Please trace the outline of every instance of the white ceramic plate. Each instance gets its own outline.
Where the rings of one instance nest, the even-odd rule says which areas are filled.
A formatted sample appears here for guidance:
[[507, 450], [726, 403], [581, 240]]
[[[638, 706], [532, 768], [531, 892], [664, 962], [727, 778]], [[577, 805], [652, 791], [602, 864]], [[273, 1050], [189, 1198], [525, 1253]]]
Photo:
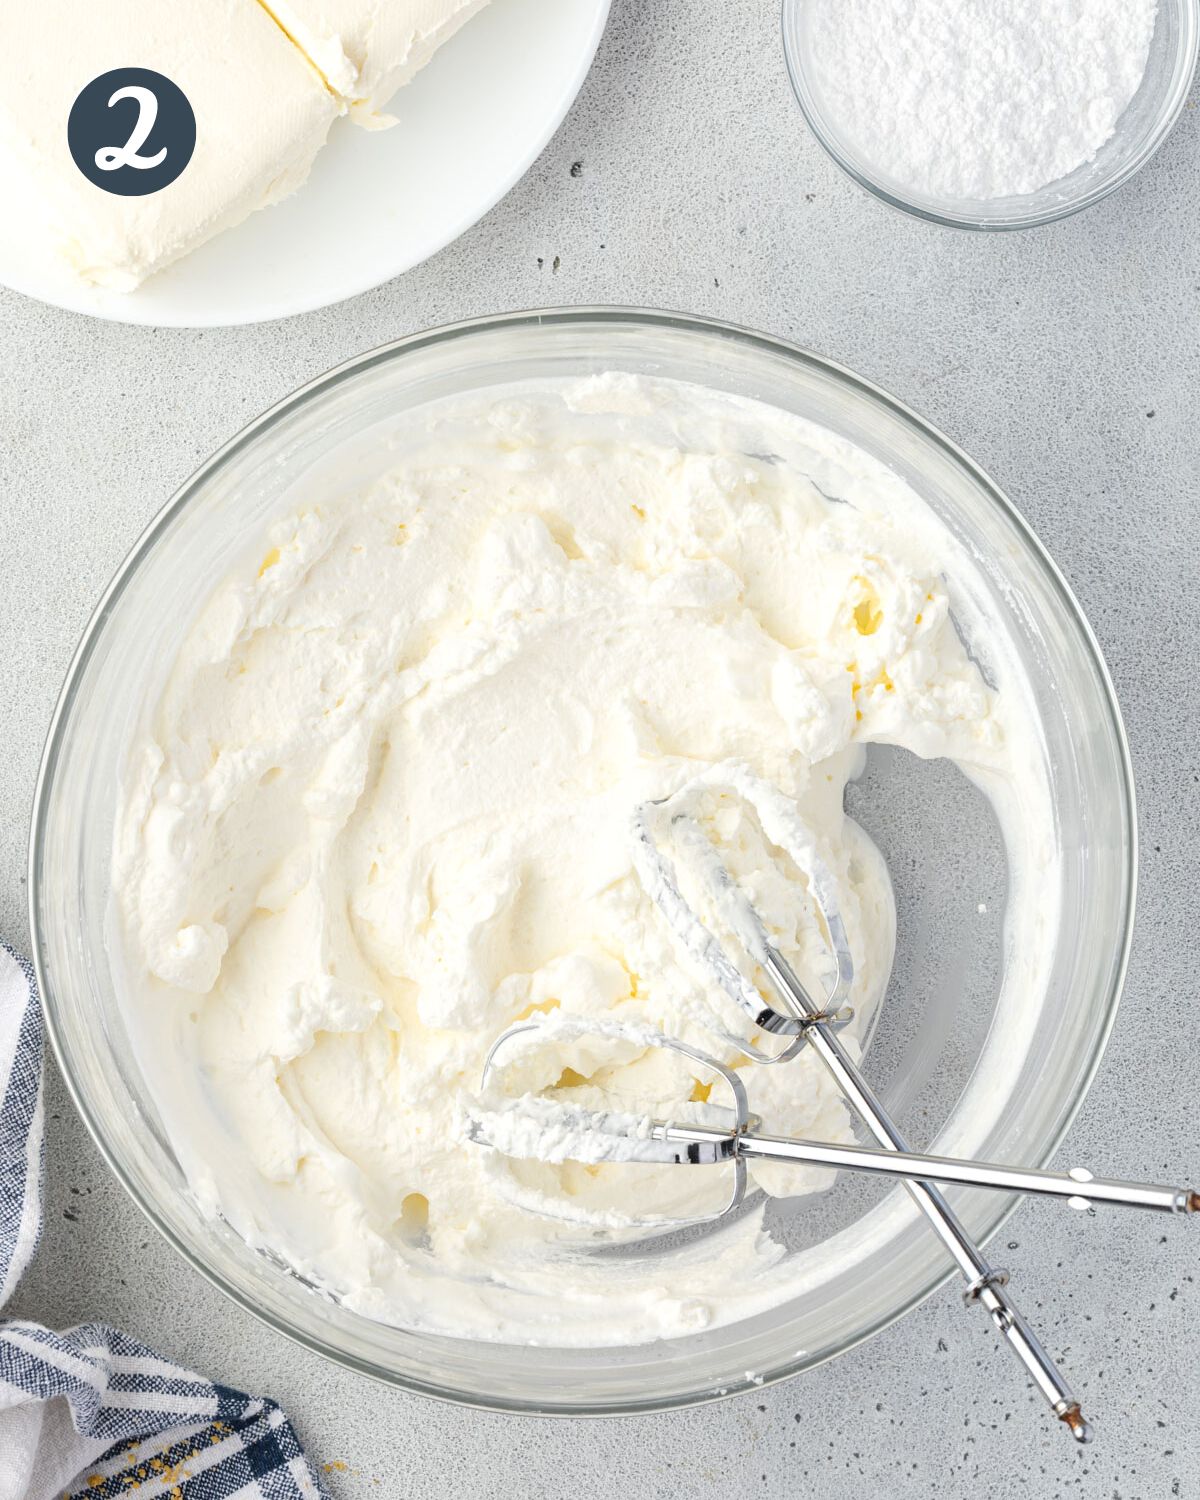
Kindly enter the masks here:
[[481, 218], [527, 171], [564, 117], [588, 72], [606, 21], [610, 0], [491, 0], [389, 106], [401, 122], [388, 131], [368, 132], [343, 119], [336, 122], [307, 182], [292, 198], [253, 216], [152, 278], [135, 292], [124, 295], [71, 287], [0, 239], [0, 283], [46, 302], [111, 320], [165, 326], [237, 325], [311, 311], [375, 287], [435, 254]]

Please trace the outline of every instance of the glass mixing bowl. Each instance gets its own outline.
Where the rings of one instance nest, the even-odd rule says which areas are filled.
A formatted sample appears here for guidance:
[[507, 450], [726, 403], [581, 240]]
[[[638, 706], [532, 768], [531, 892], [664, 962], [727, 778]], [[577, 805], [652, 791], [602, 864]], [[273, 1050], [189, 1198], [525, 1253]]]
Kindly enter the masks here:
[[1101, 200], [1136, 174], [1164, 142], [1184, 106], [1195, 68], [1200, 37], [1200, 0], [1160, 0], [1146, 68], [1140, 87], [1118, 120], [1114, 134], [1089, 162], [1033, 193], [993, 199], [952, 198], [924, 193], [893, 177], [866, 156], [846, 132], [834, 111], [828, 106], [810, 64], [809, 31], [813, 7], [804, 0], [783, 0], [782, 17], [784, 51], [792, 86], [810, 129], [830, 156], [856, 182], [892, 206], [929, 221], [964, 229], [1003, 230], [1036, 227], [1064, 218]]
[[[621, 1348], [560, 1349], [458, 1340], [383, 1326], [350, 1312], [198, 1210], [159, 1119], [128, 1034], [110, 942], [110, 852], [121, 759], [137, 720], [202, 600], [270, 516], [333, 473], [346, 486], [388, 466], [387, 423], [421, 402], [521, 381], [620, 370], [690, 381], [794, 410], [844, 435], [903, 474], [977, 559], [983, 585], [1015, 643], [1043, 723], [1059, 845], [1061, 918], [1044, 1005], [996, 1008], [1002, 975], [1005, 856], [989, 803], [952, 766], [878, 749], [850, 793], [851, 809], [881, 846], [897, 879], [899, 933], [896, 970], [867, 1055], [868, 1073], [916, 1144], [1033, 1165], [1049, 1159], [1086, 1091], [1112, 1022], [1126, 962], [1136, 877], [1133, 793], [1125, 739], [1109, 679], [1090, 630], [1056, 569], [1015, 510], [969, 459], [911, 412], [861, 379], [794, 347], [751, 332], [686, 317], [619, 310], [574, 310], [509, 315], [414, 335], [348, 363], [278, 404], [207, 462], [153, 521], [104, 595], [76, 653], [52, 724], [36, 797], [31, 844], [31, 919], [50, 1036], [76, 1103], [111, 1166], [145, 1213], [189, 1261], [243, 1306], [310, 1347], [357, 1370], [427, 1394], [499, 1409], [575, 1414], [627, 1413], [702, 1400], [806, 1369], [866, 1338], [929, 1294], [949, 1273], [949, 1264], [902, 1189], [844, 1175], [831, 1192], [770, 1206], [771, 1228], [808, 1267], [802, 1293], [775, 1311], [684, 1338]], [[950, 1193], [970, 1231], [986, 1240], [1012, 1205], [993, 1194]]]

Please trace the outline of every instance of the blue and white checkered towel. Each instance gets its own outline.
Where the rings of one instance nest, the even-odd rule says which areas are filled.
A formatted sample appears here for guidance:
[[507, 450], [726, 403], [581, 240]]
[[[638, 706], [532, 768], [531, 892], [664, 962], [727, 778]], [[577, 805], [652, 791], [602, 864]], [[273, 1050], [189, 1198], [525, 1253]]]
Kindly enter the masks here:
[[[94, 1322], [55, 1334], [33, 1323], [0, 1320], [0, 1500], [107, 1500], [136, 1493], [136, 1500], [301, 1500], [327, 1496], [284, 1414], [269, 1400], [250, 1397], [181, 1368], [113, 1329]], [[0, 944], [0, 1308], [9, 1299], [34, 1252], [40, 1230], [43, 1125], [41, 1017], [32, 969]]]

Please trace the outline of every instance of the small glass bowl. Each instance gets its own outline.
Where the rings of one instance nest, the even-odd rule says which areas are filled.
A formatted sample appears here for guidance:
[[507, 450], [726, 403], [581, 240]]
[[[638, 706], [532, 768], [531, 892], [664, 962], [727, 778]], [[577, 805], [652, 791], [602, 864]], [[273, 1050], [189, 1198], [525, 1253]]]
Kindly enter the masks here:
[[1200, 0], [1160, 0], [1143, 82], [1119, 119], [1114, 133], [1089, 162], [1033, 193], [990, 199], [956, 198], [925, 194], [890, 176], [862, 152], [824, 102], [810, 63], [809, 32], [812, 11], [808, 0], [783, 0], [782, 21], [784, 51], [792, 86], [811, 131], [835, 162], [857, 183], [890, 205], [921, 219], [950, 227], [989, 231], [1031, 228], [1058, 221], [1098, 202], [1133, 177], [1163, 144], [1184, 106], [1195, 69], [1200, 38]]

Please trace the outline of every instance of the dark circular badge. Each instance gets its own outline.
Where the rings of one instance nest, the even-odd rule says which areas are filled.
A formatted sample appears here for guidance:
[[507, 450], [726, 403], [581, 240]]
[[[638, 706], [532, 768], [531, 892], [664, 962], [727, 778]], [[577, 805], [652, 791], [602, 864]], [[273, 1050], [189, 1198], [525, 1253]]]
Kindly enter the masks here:
[[196, 142], [196, 121], [187, 97], [168, 77], [149, 69], [130, 67], [112, 70], [97, 77], [79, 93], [70, 112], [67, 128], [69, 150], [78, 168], [91, 183], [108, 192], [124, 196], [145, 196], [163, 189], [178, 178], [190, 161]]

